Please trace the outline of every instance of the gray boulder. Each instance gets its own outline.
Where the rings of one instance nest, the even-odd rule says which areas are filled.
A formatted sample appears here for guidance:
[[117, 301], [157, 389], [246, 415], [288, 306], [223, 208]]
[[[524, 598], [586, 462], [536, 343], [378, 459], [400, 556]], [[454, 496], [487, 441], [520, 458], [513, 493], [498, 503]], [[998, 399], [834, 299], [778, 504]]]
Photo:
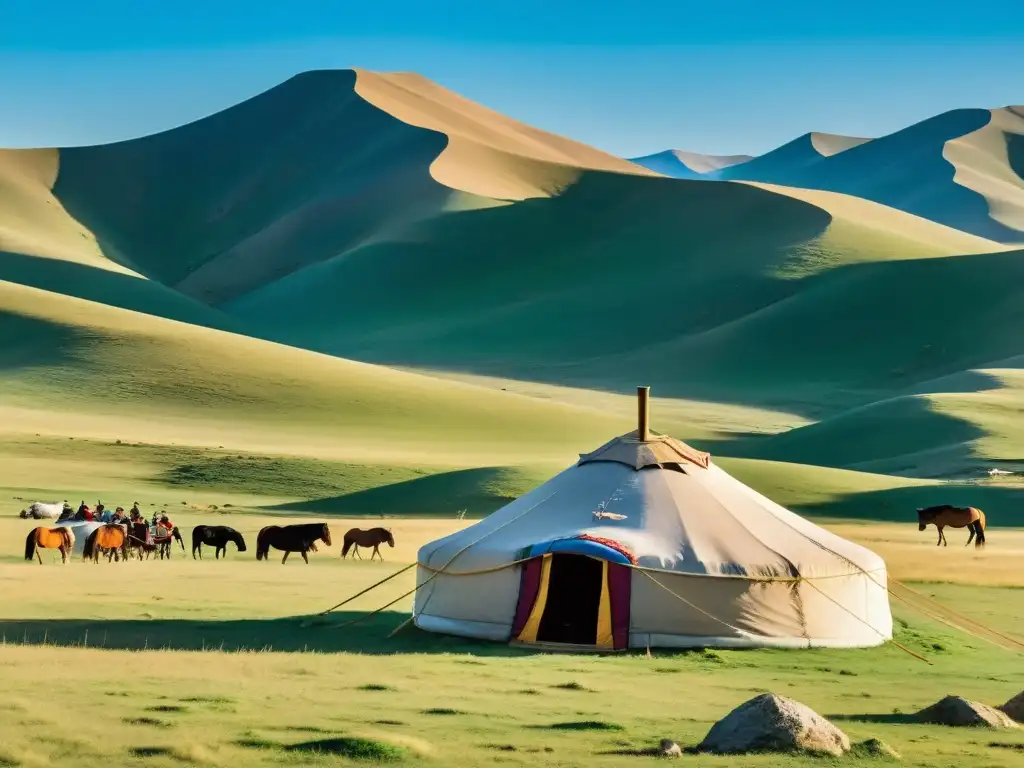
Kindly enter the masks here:
[[850, 751], [852, 745], [846, 734], [805, 705], [794, 700], [768, 693], [760, 695], [742, 704], [713, 726], [699, 746], [697, 750], [727, 754], [770, 751], [775, 752], [805, 751], [840, 756]]
[[1024, 723], [1024, 689], [1021, 692], [998, 708], [1011, 718], [1019, 723]]
[[958, 696], [946, 696], [938, 702], [917, 713], [917, 719], [926, 723], [958, 727], [1017, 728], [1016, 723], [1004, 712], [984, 704], [967, 700]]

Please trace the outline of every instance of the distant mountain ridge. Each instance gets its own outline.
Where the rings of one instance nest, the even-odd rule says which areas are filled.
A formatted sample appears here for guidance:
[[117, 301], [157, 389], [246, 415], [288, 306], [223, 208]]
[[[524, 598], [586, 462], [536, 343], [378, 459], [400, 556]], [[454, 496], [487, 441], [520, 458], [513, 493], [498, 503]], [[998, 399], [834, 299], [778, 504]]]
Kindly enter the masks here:
[[635, 162], [681, 178], [762, 182], [792, 187], [827, 190], [858, 196], [999, 242], [1014, 244], [1024, 243], [1024, 107], [1011, 106], [999, 109], [965, 109], [949, 111], [875, 140], [810, 132], [759, 157], [698, 173], [686, 167], [681, 171], [657, 159], [666, 153], [637, 158]]
[[668, 176], [679, 178], [698, 178], [732, 166], [747, 162], [755, 158], [750, 155], [706, 155], [678, 150], [668, 150], [656, 154], [631, 159], [632, 162]]

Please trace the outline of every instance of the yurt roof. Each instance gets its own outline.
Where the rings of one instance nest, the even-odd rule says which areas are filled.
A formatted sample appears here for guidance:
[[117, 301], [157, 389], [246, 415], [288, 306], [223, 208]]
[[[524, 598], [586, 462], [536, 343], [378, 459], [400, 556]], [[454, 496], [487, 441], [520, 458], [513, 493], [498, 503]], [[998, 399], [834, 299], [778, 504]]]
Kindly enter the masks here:
[[696, 449], [674, 438], [649, 431], [649, 387], [637, 387], [638, 403], [638, 429], [615, 438], [589, 453], [580, 455], [578, 465], [600, 461], [620, 463], [639, 470], [649, 467], [684, 468], [687, 463], [706, 469], [710, 466], [710, 454]]
[[642, 439], [638, 429], [611, 440], [590, 453], [581, 454], [577, 464], [582, 464], [599, 461], [615, 462], [630, 466], [637, 470], [654, 466], [660, 467], [691, 464], [707, 469], [710, 463], [710, 454], [696, 449], [677, 439], [664, 435], [648, 433], [646, 440]]

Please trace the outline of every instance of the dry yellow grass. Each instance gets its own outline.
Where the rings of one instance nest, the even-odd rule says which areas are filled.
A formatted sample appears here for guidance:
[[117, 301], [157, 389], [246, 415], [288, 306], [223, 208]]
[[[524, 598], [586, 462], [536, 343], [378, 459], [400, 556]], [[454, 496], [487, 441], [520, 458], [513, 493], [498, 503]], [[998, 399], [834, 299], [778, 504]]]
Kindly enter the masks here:
[[1024, 531], [1017, 529], [989, 529], [987, 546], [983, 549], [964, 546], [968, 535], [966, 530], [946, 530], [948, 547], [936, 547], [937, 532], [933, 526], [920, 533], [915, 524], [909, 521], [905, 524], [843, 524], [826, 526], [836, 533], [872, 549], [885, 559], [890, 577], [902, 581], [930, 581], [983, 586], [1024, 587]]

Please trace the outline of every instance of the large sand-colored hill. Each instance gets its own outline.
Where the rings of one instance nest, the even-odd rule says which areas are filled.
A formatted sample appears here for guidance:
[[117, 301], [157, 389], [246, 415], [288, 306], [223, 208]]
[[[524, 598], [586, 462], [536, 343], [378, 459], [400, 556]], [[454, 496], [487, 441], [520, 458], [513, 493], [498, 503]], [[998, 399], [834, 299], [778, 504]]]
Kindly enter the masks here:
[[[627, 393], [637, 382], [655, 385], [669, 429], [724, 453], [912, 475], [950, 476], [981, 460], [1018, 455], [1016, 432], [1008, 426], [1024, 399], [1010, 363], [1024, 354], [1016, 316], [1019, 254], [998, 241], [1017, 221], [1019, 112], [958, 113], [873, 141], [813, 133], [759, 159], [671, 156], [694, 174], [757, 179], [716, 183], [676, 178], [514, 121], [416, 75], [324, 70], [302, 75], [230, 109], [165, 133], [104, 146], [0, 152], [0, 342], [7, 432], [197, 446], [452, 470], [560, 463], [631, 423]], [[884, 184], [864, 178], [857, 189], [818, 189], [806, 180], [821, 169], [849, 180], [874, 157], [902, 158]], [[976, 200], [991, 204], [991, 239], [938, 222], [972, 215]], [[925, 204], [912, 192], [936, 184], [944, 163], [951, 179]], [[974, 381], [954, 398], [936, 381]], [[855, 414], [888, 413], [887, 426]], [[796, 428], [765, 441], [749, 435]]]

